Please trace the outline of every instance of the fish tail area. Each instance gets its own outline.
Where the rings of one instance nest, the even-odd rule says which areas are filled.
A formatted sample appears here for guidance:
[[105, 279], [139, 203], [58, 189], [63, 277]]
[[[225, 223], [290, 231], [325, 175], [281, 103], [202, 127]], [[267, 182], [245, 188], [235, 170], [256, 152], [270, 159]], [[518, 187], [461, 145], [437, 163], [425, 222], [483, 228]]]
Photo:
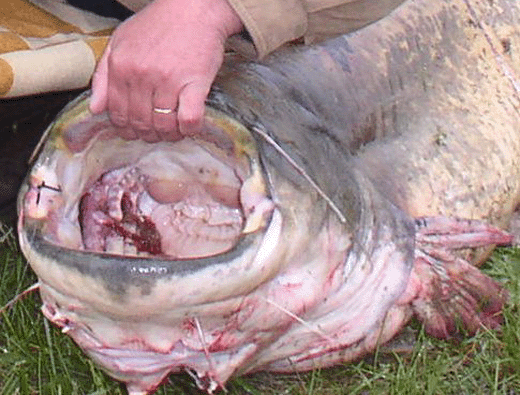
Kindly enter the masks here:
[[473, 334], [481, 327], [492, 328], [497, 327], [502, 321], [501, 311], [508, 297], [506, 290], [500, 284], [484, 274], [469, 262], [456, 254], [456, 249], [471, 248], [507, 244], [511, 243], [512, 237], [504, 231], [480, 221], [454, 219], [442, 217], [427, 217], [416, 220], [416, 234], [415, 257], [410, 286], [414, 289], [414, 297], [412, 304], [415, 314], [423, 323], [427, 333], [438, 338], [449, 338], [458, 334]]

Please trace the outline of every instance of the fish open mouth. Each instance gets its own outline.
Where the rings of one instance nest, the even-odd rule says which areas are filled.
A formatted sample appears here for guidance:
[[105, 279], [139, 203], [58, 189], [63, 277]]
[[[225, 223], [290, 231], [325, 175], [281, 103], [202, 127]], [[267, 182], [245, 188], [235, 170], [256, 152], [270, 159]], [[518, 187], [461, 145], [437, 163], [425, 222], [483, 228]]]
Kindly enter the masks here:
[[106, 114], [98, 116], [89, 114], [84, 100], [66, 119], [62, 119], [51, 127], [43, 153], [29, 176], [28, 189], [22, 201], [25, 221], [37, 220], [43, 236], [54, 244], [73, 249], [127, 256], [151, 257], [156, 256], [178, 259], [200, 258], [221, 254], [234, 248], [241, 236], [265, 228], [274, 207], [268, 195], [253, 139], [248, 131], [241, 125], [215, 110], [208, 109], [204, 131], [195, 138], [186, 138], [176, 142], [147, 143], [141, 140], [127, 141], [118, 137]]
[[[102, 175], [82, 196], [80, 203], [80, 214], [79, 221], [82, 233], [82, 240], [87, 250], [109, 252], [126, 255], [144, 253], [155, 255], [159, 254], [182, 258], [187, 258], [211, 255], [228, 250], [240, 236], [244, 220], [239, 201], [240, 181], [234, 173], [227, 174], [222, 181], [226, 184], [217, 186], [211, 185], [206, 178], [219, 177], [216, 170], [207, 163], [179, 163], [157, 155], [154, 151], [134, 164], [113, 170]], [[171, 173], [162, 179], [154, 175], [154, 166], [161, 166], [164, 170], [171, 169]]]

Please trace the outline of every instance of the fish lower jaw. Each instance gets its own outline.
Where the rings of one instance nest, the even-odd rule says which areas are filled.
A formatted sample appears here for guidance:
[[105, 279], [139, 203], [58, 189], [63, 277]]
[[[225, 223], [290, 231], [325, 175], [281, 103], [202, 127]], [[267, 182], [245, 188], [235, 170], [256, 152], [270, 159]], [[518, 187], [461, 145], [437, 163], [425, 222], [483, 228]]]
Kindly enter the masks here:
[[[167, 324], [150, 321], [135, 322], [115, 321], [106, 316], [99, 316], [78, 300], [67, 299], [71, 302], [67, 305], [58, 304], [56, 291], [43, 284], [41, 290], [44, 303], [42, 310], [47, 319], [62, 328], [62, 332], [69, 336], [102, 368], [112, 377], [125, 383], [130, 394], [137, 393], [152, 393], [167, 375], [184, 371], [190, 374], [201, 390], [212, 393], [226, 382], [247, 359], [257, 352], [258, 346], [252, 342], [242, 342], [230, 333], [221, 332], [221, 325], [225, 321], [216, 320], [213, 326], [202, 319], [200, 323], [197, 317], [180, 319], [176, 324], [171, 322]], [[215, 337], [216, 332], [224, 339], [220, 350], [209, 344]]]
[[138, 352], [106, 348], [92, 349], [88, 351], [88, 355], [101, 366], [108, 370], [110, 375], [126, 384], [129, 392], [139, 390], [144, 392], [153, 391], [166, 376], [172, 373], [186, 372], [192, 377], [199, 388], [211, 394], [219, 388], [223, 388], [225, 383], [234, 372], [236, 368], [256, 350], [256, 346], [250, 344], [232, 352], [214, 353], [207, 355], [203, 349], [196, 350], [190, 349], [180, 342], [168, 353], [160, 353], [140, 351]]

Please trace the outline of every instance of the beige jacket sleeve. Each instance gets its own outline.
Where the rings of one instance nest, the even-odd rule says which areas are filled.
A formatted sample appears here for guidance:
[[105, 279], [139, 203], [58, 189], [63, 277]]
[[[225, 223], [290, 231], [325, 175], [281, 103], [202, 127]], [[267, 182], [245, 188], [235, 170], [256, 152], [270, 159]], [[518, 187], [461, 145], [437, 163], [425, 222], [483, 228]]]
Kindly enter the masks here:
[[[236, 50], [247, 57], [261, 58], [284, 44], [297, 39], [303, 39], [306, 44], [311, 44], [358, 29], [385, 16], [405, 0], [227, 0], [239, 16], [252, 39], [252, 43], [238, 36], [234, 36], [228, 40], [228, 46]], [[132, 10], [138, 11], [153, 0], [117, 0]]]
[[307, 12], [303, 0], [227, 0], [237, 13], [253, 41], [257, 57], [262, 57], [271, 52], [285, 43], [303, 36], [307, 29]]
[[[358, 29], [387, 15], [405, 0], [228, 0], [239, 16], [244, 24], [253, 41], [256, 52], [256, 56], [260, 58], [273, 51], [282, 45], [295, 39], [302, 38], [306, 44], [311, 44]], [[244, 52], [246, 47], [238, 47], [239, 51]]]
[[[307, 14], [304, 0], [227, 0], [237, 13], [254, 43], [252, 43], [238, 35], [234, 36], [228, 40], [227, 46], [250, 58], [259, 58], [264, 56], [289, 41], [302, 37], [307, 28]], [[116, 0], [134, 12], [138, 12], [153, 0]]]

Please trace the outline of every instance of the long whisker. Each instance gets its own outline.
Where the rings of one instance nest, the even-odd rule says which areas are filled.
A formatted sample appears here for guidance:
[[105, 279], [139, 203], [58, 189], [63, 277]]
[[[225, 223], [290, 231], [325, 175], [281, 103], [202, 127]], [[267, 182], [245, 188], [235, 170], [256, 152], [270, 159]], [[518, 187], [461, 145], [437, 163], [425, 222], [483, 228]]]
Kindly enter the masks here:
[[[206, 357], [208, 361], [209, 367], [213, 377], [211, 377], [212, 380], [216, 380], [217, 385], [226, 393], [228, 392], [224, 386], [220, 381], [217, 376], [215, 367], [208, 348], [203, 330], [197, 317], [194, 317], [195, 327], [196, 325], [198, 335]], [[211, 392], [217, 388], [209, 388], [208, 390]], [[215, 383], [215, 381], [212, 382]]]
[[272, 138], [263, 130], [256, 126], [252, 126], [252, 130], [257, 133], [261, 136], [274, 148], [293, 166], [316, 191], [326, 202], [333, 211], [335, 212], [342, 223], [348, 222], [345, 216], [332, 200], [319, 186], [306, 172], [302, 167], [298, 165], [286, 151]]
[[289, 316], [297, 321], [310, 330], [311, 332], [316, 334], [333, 344], [337, 343], [337, 341], [328, 335], [320, 329], [309, 323], [300, 317], [271, 300], [261, 296], [262, 299], [273, 306]]

